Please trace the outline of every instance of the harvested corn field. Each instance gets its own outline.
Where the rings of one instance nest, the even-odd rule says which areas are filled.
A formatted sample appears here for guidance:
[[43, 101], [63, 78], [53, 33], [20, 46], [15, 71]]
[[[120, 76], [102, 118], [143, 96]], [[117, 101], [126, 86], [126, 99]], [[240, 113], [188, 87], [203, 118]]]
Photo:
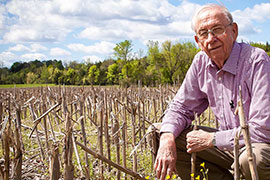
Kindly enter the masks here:
[[[116, 87], [70, 87], [60, 86], [58, 87], [16, 88], [0, 89], [1, 157], [0, 175], [5, 179], [107, 179], [111, 178], [116, 179], [129, 179], [133, 177], [136, 179], [154, 178], [153, 169], [153, 151], [147, 143], [147, 129], [153, 123], [160, 122], [163, 114], [179, 87], [161, 86], [157, 88], [135, 87], [124, 88]], [[203, 114], [201, 119], [206, 123], [210, 123], [210, 114]]]

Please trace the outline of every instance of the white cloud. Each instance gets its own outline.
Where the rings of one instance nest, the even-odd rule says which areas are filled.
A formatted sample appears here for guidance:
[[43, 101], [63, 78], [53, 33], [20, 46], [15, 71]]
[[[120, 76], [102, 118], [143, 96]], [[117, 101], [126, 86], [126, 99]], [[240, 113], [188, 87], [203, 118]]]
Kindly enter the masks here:
[[[8, 49], [13, 52], [30, 52], [23, 55], [23, 59], [32, 58], [40, 59], [49, 56], [47, 55], [56, 56], [71, 55], [71, 53], [63, 49], [50, 49], [46, 55], [48, 48], [41, 44], [45, 42], [56, 43], [65, 43], [65, 38], [69, 35], [69, 40], [73, 38], [88, 39], [96, 41], [97, 43], [87, 45], [69, 42], [67, 47], [76, 52], [82, 52], [87, 56], [92, 56], [92, 59], [98, 59], [99, 54], [102, 57], [111, 55], [115, 44], [108, 41], [120, 42], [126, 39], [134, 41], [159, 40], [157, 41], [174, 40], [189, 36], [192, 34], [189, 22], [193, 12], [198, 6], [198, 5], [184, 1], [178, 6], [174, 6], [166, 0], [162, 1], [150, 0], [121, 0], [117, 1], [113, 0], [102, 0], [98, 1], [86, 0], [74, 0], [70, 1], [54, 0], [50, 1], [36, 0], [11, 0], [5, 7], [7, 13], [14, 15], [7, 26], [7, 29], [3, 35], [3, 43], [19, 43], [15, 46]], [[34, 43], [31, 45], [24, 45], [29, 43]]]
[[25, 54], [21, 56], [22, 59], [26, 61], [41, 60], [47, 59], [45, 58], [47, 57], [43, 54], [39, 53], [27, 53], [29, 54]]
[[31, 44], [30, 47], [30, 49], [31, 47], [30, 52], [34, 52], [45, 51], [49, 48], [46, 47], [41, 45], [41, 44], [33, 43], [35, 44]]
[[[22, 43], [27, 42], [59, 42], [65, 39], [68, 33], [77, 33], [78, 28], [82, 30], [77, 37], [84, 39], [107, 41], [115, 40], [134, 39], [139, 40], [142, 42], [149, 39], [165, 39], [192, 37], [192, 32], [190, 26], [190, 21], [193, 14], [200, 5], [181, 0], [180, 6], [175, 6], [171, 4], [166, 0], [162, 1], [152, 0], [121, 0], [117, 1], [113, 0], [102, 0], [98, 1], [86, 0], [74, 0], [70, 1], [54, 0], [50, 1], [34, 0], [12, 0], [5, 6], [9, 13], [15, 15], [13, 23], [10, 23], [8, 30], [3, 36], [4, 42]], [[270, 3], [265, 3], [256, 5], [252, 8], [247, 8], [242, 11], [237, 11], [233, 12], [234, 17], [239, 21], [240, 30], [246, 33], [257, 33], [258, 27], [252, 27], [253, 21], [263, 21], [270, 17]], [[2, 18], [0, 17], [0, 23]]]
[[5, 34], [3, 38], [5, 42], [22, 42], [29, 41], [40, 40], [40, 38], [38, 34], [38, 32], [33, 29], [25, 28], [24, 29], [19, 27], [15, 25], [16, 26], [11, 27], [10, 31]]
[[102, 58], [101, 58], [97, 56], [93, 55], [94, 56], [87, 56], [83, 57], [84, 62], [87, 63], [94, 63], [102, 61]]
[[53, 56], [59, 56], [57, 57], [62, 56], [68, 56], [72, 54], [68, 51], [61, 48], [51, 48], [50, 51], [50, 55]]
[[18, 45], [9, 48], [9, 51], [21, 52], [22, 51], [30, 51], [30, 49], [24, 45], [20, 44], [16, 44]]
[[169, 23], [163, 25], [147, 23], [143, 22], [138, 23], [138, 22], [123, 20], [112, 20], [103, 27], [92, 26], [85, 29], [78, 35], [78, 37], [84, 39], [97, 40], [101, 40], [106, 41], [131, 39], [132, 40], [136, 39], [142, 41], [146, 39], [161, 39], [165, 40], [173, 38], [177, 38], [194, 35], [190, 27], [190, 21], [177, 21]]
[[[7, 4], [7, 8], [9, 13], [16, 15], [17, 19], [14, 24], [10, 26], [9, 31], [3, 36], [4, 42], [48, 42], [61, 41], [71, 32], [75, 32], [76, 27], [84, 29], [77, 37], [98, 40], [110, 40], [130, 38], [136, 38], [142, 41], [146, 38], [153, 35], [167, 37], [177, 34], [180, 36], [190, 34], [190, 27], [186, 26], [194, 11], [198, 5], [184, 1], [178, 7], [174, 6], [167, 1], [146, 0], [140, 0], [132, 1], [122, 0], [118, 1], [110, 0], [93, 1], [89, 0], [76, 0], [63, 2], [62, 0], [45, 1], [25, 0], [14, 0]], [[168, 33], [172, 35], [166, 35], [168, 28], [166, 28], [170, 23], [173, 28]], [[172, 25], [178, 24], [182, 26], [177, 28]]]
[[88, 21], [93, 22], [97, 20], [120, 19], [140, 20], [151, 21], [155, 21], [159, 19], [162, 15], [158, 8], [164, 4], [169, 2], [165, 1], [161, 1], [151, 0], [146, 1], [140, 0], [132, 1], [122, 0], [118, 1], [112, 0], [102, 0], [94, 2], [90, 0], [77, 0], [69, 1], [64, 3], [60, 0], [55, 0], [53, 3], [55, 6], [54, 10], [58, 13], [66, 15], [79, 16], [83, 18], [88, 17]]
[[16, 43], [35, 42], [55, 42], [63, 40], [66, 35], [68, 30], [56, 29], [50, 29], [50, 26], [46, 27], [42, 25], [38, 26], [39, 25], [35, 25], [39, 27], [29, 26], [21, 25], [23, 26], [21, 26], [15, 25], [11, 26], [9, 31], [4, 34], [3, 38], [4, 42], [9, 43]]
[[270, 18], [270, 3], [263, 3], [255, 5], [253, 8], [247, 8], [242, 11], [241, 10], [237, 10], [233, 12], [232, 13], [235, 23], [236, 21], [239, 27], [240, 34], [245, 34], [243, 35], [258, 33], [262, 32], [261, 28], [257, 26], [254, 25], [256, 21], [257, 22], [261, 23], [269, 20]]
[[13, 53], [8, 51], [3, 51], [5, 52], [0, 53], [0, 62], [3, 62], [5, 67], [9, 67], [16, 61], [14, 60], [18, 57]]
[[83, 44], [70, 44], [69, 43], [68, 48], [74, 51], [78, 51], [87, 53], [88, 54], [96, 54], [107, 55], [113, 52], [113, 48], [115, 47], [115, 44], [109, 42], [103, 41], [99, 42], [101, 43], [96, 43], [93, 45], [87, 46]]
[[248, 37], [245, 36], [240, 34], [239, 36], [238, 34], [237, 41], [238, 42], [243, 42], [248, 43], [250, 41]]
[[254, 24], [251, 19], [247, 18], [242, 18], [236, 17], [235, 20], [236, 18], [235, 22], [238, 24], [239, 34], [245, 35], [250, 34], [255, 34], [261, 31], [260, 30], [258, 27], [254, 26]]
[[63, 39], [70, 30], [68, 27], [72, 21], [60, 15], [52, 13], [52, 1], [22, 0], [13, 0], [8, 2], [6, 6], [8, 13], [14, 15], [13, 21], [8, 24], [9, 27], [3, 37], [4, 42], [10, 42], [14, 43], [23, 42], [50, 42], [59, 41]]
[[[80, 32], [77, 37], [84, 39], [97, 40], [109, 41], [113, 40], [117, 40], [134, 39], [142, 41], [151, 39], [160, 39], [164, 40], [171, 39], [187, 37], [187, 36], [192, 37], [193, 33], [190, 25], [190, 21], [194, 12], [200, 6], [195, 4], [184, 1], [177, 7], [172, 5], [166, 1], [133, 1], [134, 4], [139, 3], [136, 5], [132, 4], [133, 10], [126, 8], [131, 11], [129, 13], [123, 10], [123, 7], [126, 7], [122, 0], [116, 8], [115, 8], [121, 15], [116, 16], [114, 10], [108, 11], [108, 13], [111, 13], [112, 18], [107, 20], [102, 21], [97, 24], [91, 24]], [[110, 3], [109, 4], [105, 3], [103, 8], [108, 8]], [[138, 11], [136, 6], [142, 6]], [[126, 13], [125, 19], [122, 15]], [[111, 3], [111, 6], [114, 6], [114, 3]]]
[[[72, 58], [78, 59], [83, 56], [92, 56], [93, 60], [99, 56], [107, 56], [111, 54], [115, 46], [112, 42], [120, 42], [127, 39], [128, 40], [137, 41], [139, 45], [150, 40], [162, 42], [166, 40], [180, 40], [193, 39], [193, 33], [190, 26], [190, 22], [194, 12], [201, 6], [187, 1], [189, 0], [183, 0], [179, 1], [178, 6], [174, 6], [167, 0], [101, 0], [97, 1], [89, 0], [73, 0], [69, 1], [57, 0], [11, 0], [4, 4], [0, 4], [0, 44], [6, 44], [11, 43], [16, 45], [6, 49], [19, 57], [19, 52], [24, 52], [24, 57], [34, 57], [40, 55], [40, 57], [59, 56], [68, 56], [72, 54], [68, 51], [63, 49], [50, 49], [44, 45], [44, 42], [50, 42], [46, 44], [61, 43], [61, 47], [65, 46], [74, 51]], [[232, 13], [239, 26], [240, 34], [246, 37], [251, 34], [257, 34], [261, 32], [263, 27], [259, 25], [254, 26], [255, 22], [265, 22], [270, 19], [270, 3], [258, 4], [253, 7], [242, 10], [235, 11]], [[87, 42], [84, 40], [92, 40], [97, 43], [85, 45], [77, 41]], [[77, 53], [81, 57], [76, 57], [76, 51], [81, 53]]]
[[270, 19], [270, 3], [261, 3], [256, 5], [252, 8], [247, 8], [242, 12], [244, 16], [248, 17], [253, 20], [260, 21], [264, 21], [268, 19]]
[[4, 24], [5, 16], [4, 17], [5, 10], [4, 5], [3, 7], [0, 3], [0, 30], [4, 28]]
[[127, 36], [124, 30], [116, 26], [115, 28], [109, 27], [101, 27], [91, 26], [86, 28], [77, 36], [84, 39], [84, 38], [92, 40], [114, 40], [124, 38]]
[[10, 48], [7, 50], [12, 51], [19, 52], [23, 52], [27, 51], [28, 52], [33, 52], [46, 51], [47, 49], [47, 47], [34, 43], [36, 44], [32, 44], [28, 47], [22, 44], [18, 44], [12, 47], [8, 47]]

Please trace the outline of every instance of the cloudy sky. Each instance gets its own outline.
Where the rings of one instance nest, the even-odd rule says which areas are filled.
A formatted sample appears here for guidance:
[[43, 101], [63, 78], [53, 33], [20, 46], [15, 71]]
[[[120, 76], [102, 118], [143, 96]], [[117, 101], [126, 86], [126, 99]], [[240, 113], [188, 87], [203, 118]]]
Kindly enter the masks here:
[[270, 41], [270, 2], [266, 0], [179, 0], [0, 0], [0, 65], [10, 67], [13, 63], [18, 61], [23, 62], [37, 59], [42, 60], [57, 59], [66, 62], [73, 60], [80, 62], [89, 61], [94, 62], [101, 61], [112, 56], [115, 44], [125, 40], [130, 40], [134, 43], [133, 51], [147, 53], [147, 41], [152, 40], [162, 42], [166, 40], [170, 40], [176, 42], [183, 42], [190, 41], [194, 42], [193, 38], [194, 34], [190, 27], [190, 21], [195, 11], [201, 6], [208, 3], [217, 3], [225, 5], [232, 13], [235, 21], [239, 26], [239, 35], [238, 40], [258, 42], [263, 42]]

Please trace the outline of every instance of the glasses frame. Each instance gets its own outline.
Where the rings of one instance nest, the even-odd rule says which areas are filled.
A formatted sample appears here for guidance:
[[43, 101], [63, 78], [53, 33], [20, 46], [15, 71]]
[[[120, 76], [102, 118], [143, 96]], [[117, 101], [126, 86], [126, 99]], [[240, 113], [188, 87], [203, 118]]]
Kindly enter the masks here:
[[202, 42], [208, 39], [209, 35], [210, 32], [214, 37], [218, 37], [225, 34], [228, 26], [230, 26], [234, 23], [232, 22], [229, 24], [225, 25], [221, 25], [221, 27], [224, 27], [224, 32], [220, 34], [218, 34], [218, 35], [213, 32], [213, 29], [215, 29], [215, 27], [207, 30], [206, 33], [207, 31], [207, 37], [202, 39], [200, 37], [198, 33], [196, 33], [196, 35], [199, 41]]

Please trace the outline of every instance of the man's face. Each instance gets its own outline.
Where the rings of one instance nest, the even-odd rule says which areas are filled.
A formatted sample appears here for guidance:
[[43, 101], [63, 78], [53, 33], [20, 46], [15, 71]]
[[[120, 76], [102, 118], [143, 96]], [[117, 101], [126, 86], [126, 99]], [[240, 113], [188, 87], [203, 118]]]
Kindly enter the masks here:
[[222, 35], [216, 36], [210, 32], [207, 38], [203, 40], [200, 40], [197, 35], [196, 37], [195, 35], [195, 39], [200, 48], [212, 59], [219, 68], [222, 68], [225, 62], [228, 58], [231, 52], [233, 45], [233, 44], [237, 37], [238, 33], [238, 31], [237, 24], [233, 23], [232, 25], [229, 25], [230, 23], [227, 19], [223, 13], [221, 13], [220, 9], [212, 9], [210, 10], [205, 10], [204, 12], [200, 13], [196, 24], [196, 32], [197, 34], [202, 31], [213, 29], [220, 26], [225, 27], [225, 31]]

